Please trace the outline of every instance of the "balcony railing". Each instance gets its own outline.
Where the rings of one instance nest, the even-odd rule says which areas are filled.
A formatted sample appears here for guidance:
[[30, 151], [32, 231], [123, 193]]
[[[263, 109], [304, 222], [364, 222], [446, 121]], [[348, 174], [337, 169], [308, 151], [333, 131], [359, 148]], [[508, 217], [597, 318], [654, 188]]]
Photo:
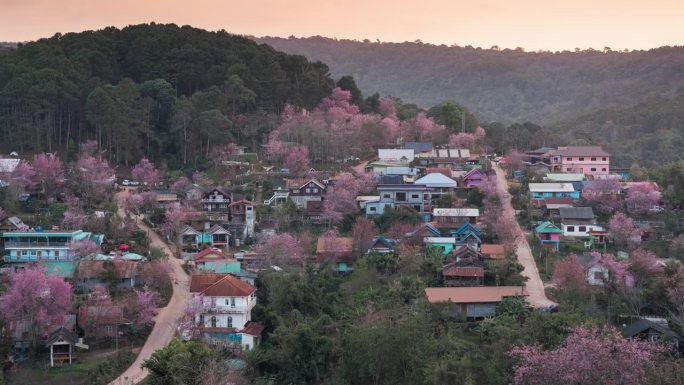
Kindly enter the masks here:
[[19, 247], [67, 247], [69, 244], [66, 242], [60, 242], [54, 241], [56, 242], [36, 241], [31, 242], [25, 241], [5, 241], [5, 248], [12, 247], [16, 248]]

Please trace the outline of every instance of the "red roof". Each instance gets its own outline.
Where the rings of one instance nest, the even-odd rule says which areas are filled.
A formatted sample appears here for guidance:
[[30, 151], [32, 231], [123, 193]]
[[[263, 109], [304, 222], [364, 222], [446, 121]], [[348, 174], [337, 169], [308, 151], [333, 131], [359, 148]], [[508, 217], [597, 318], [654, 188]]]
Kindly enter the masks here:
[[241, 333], [250, 335], [255, 336], [260, 336], [263, 331], [265, 328], [263, 325], [257, 322], [248, 322], [245, 326], [240, 332]]
[[504, 245], [496, 244], [482, 244], [480, 250], [481, 254], [485, 255], [493, 259], [501, 259], [505, 257], [505, 249]]
[[[208, 248], [199, 252], [194, 256], [194, 260], [196, 261], [204, 259], [217, 260], [222, 259], [233, 259], [235, 258], [231, 258], [225, 254], [220, 250], [215, 248]], [[212, 258], [204, 258], [214, 253], [218, 257]]]
[[206, 296], [216, 296], [231, 297], [240, 296], [242, 297], [251, 295], [257, 288], [229, 274], [195, 274], [191, 276], [190, 292], [195, 293], [202, 294]]
[[484, 269], [481, 267], [468, 267], [448, 266], [443, 270], [442, 275], [446, 277], [484, 277]]

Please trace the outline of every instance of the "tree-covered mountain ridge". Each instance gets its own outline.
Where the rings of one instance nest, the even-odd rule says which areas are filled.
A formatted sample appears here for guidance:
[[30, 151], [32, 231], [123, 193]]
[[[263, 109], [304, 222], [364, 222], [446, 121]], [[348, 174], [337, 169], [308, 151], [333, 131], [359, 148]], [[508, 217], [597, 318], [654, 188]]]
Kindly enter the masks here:
[[486, 121], [520, 122], [531, 121], [544, 124], [573, 118], [600, 109], [633, 105], [651, 98], [670, 98], [684, 91], [684, 47], [664, 47], [643, 51], [584, 50], [556, 52], [526, 52], [521, 49], [506, 50], [426, 44], [419, 42], [389, 43], [332, 39], [317, 36], [306, 38], [289, 38], [263, 37], [254, 39], [285, 52], [303, 55], [312, 60], [319, 60], [328, 64], [334, 77], [352, 75], [365, 95], [376, 92], [397, 97], [427, 108], [449, 98], [458, 101]]

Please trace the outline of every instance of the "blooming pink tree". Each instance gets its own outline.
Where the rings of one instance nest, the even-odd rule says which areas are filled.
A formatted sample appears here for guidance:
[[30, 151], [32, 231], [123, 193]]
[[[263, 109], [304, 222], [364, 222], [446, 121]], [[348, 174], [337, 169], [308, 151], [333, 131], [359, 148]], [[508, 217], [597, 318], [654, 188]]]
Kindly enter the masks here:
[[561, 346], [554, 350], [545, 350], [539, 345], [514, 347], [510, 355], [521, 360], [515, 370], [514, 382], [518, 385], [564, 385], [568, 384], [583, 385], [601, 384], [606, 385], [637, 385], [651, 383], [649, 376], [653, 371], [658, 355], [664, 352], [663, 346], [640, 340], [626, 340], [615, 328], [578, 327], [569, 335]]
[[24, 189], [28, 189], [33, 188], [37, 186], [36, 173], [32, 165], [28, 162], [22, 160], [17, 166], [12, 173], [10, 179], [12, 185], [18, 186]]
[[66, 196], [66, 207], [62, 223], [63, 227], [70, 230], [77, 230], [82, 229], [84, 225], [88, 219], [88, 215], [84, 211], [81, 206], [80, 199], [74, 196]]
[[172, 184], [171, 189], [173, 191], [177, 194], [184, 196], [192, 187], [192, 183], [188, 178], [183, 176], [178, 179]]
[[365, 253], [371, 245], [373, 239], [378, 235], [378, 229], [373, 221], [363, 216], [361, 216], [356, 219], [352, 228], [352, 236], [354, 243], [354, 247], [355, 251], [361, 254]]
[[285, 167], [287, 167], [292, 175], [301, 176], [306, 173], [309, 169], [309, 158], [308, 156], [309, 152], [307, 147], [303, 146], [295, 146], [290, 148], [288, 153], [285, 159]]
[[577, 255], [572, 254], [554, 264], [553, 282], [560, 290], [569, 290], [573, 291], [578, 290], [586, 290], [588, 287], [587, 279], [584, 268]]
[[87, 239], [87, 240], [73, 242], [69, 244], [69, 248], [73, 251], [74, 255], [80, 257], [84, 257], [88, 256], [92, 254], [101, 253], [101, 249], [96, 243], [91, 240]]
[[32, 161], [32, 165], [36, 180], [42, 188], [48, 200], [52, 198], [55, 188], [63, 184], [64, 182], [64, 170], [62, 162], [57, 155], [53, 154], [40, 153], [35, 155]]
[[129, 312], [135, 316], [136, 323], [140, 325], [149, 326], [153, 325], [155, 321], [155, 318], [158, 312], [155, 303], [159, 295], [153, 290], [144, 289], [142, 290], [135, 290], [134, 296], [129, 306]]
[[609, 221], [608, 226], [611, 234], [616, 244], [621, 247], [636, 247], [641, 241], [642, 232], [635, 224], [631, 218], [620, 212], [617, 212]]
[[115, 172], [101, 152], [97, 152], [97, 145], [95, 141], [91, 141], [84, 143], [81, 147], [81, 153], [76, 163], [76, 170], [81, 177], [80, 180], [84, 183], [90, 194], [97, 194], [101, 196], [113, 186], [115, 179]]
[[137, 180], [148, 185], [154, 185], [160, 182], [162, 176], [160, 171], [146, 158], [142, 158], [139, 163], [134, 166], [131, 172], [132, 176]]
[[474, 149], [476, 139], [474, 135], [470, 133], [460, 133], [456, 134], [449, 135], [449, 148], [457, 148]]
[[663, 271], [662, 267], [658, 263], [656, 255], [649, 251], [641, 249], [635, 249], [630, 254], [628, 270], [635, 279], [637, 285], [643, 286], [646, 281], [655, 277], [659, 277]]
[[621, 183], [617, 180], [613, 179], [604, 179], [602, 180], [594, 180], [587, 183], [582, 190], [582, 198], [595, 206], [598, 212], [605, 213], [610, 213], [621, 207], [621, 202], [618, 197], [622, 187]]
[[267, 263], [272, 264], [302, 264], [304, 261], [304, 251], [301, 244], [297, 238], [288, 233], [276, 233], [259, 241], [255, 248], [256, 252], [264, 254], [266, 258]]
[[7, 321], [27, 321], [30, 325], [33, 338], [46, 335], [56, 327], [63, 325], [66, 320], [66, 316], [71, 308], [71, 285], [63, 280], [63, 278], [55, 276], [47, 276], [43, 268], [39, 267], [30, 267], [10, 274], [6, 292], [0, 298], [0, 316]]
[[628, 190], [625, 200], [628, 207], [640, 213], [645, 213], [654, 206], [660, 203], [662, 197], [660, 192], [655, 184], [650, 182], [641, 182], [632, 185]]
[[165, 214], [165, 218], [164, 222], [161, 226], [161, 228], [165, 233], [168, 239], [172, 241], [176, 246], [177, 251], [181, 249], [182, 237], [181, 233], [186, 221], [190, 218], [186, 207], [180, 204], [168, 205]]
[[337, 175], [332, 185], [328, 187], [324, 204], [324, 210], [323, 217], [331, 222], [338, 222], [346, 215], [359, 211], [356, 200], [359, 193], [360, 185], [356, 177], [350, 173], [345, 172]]

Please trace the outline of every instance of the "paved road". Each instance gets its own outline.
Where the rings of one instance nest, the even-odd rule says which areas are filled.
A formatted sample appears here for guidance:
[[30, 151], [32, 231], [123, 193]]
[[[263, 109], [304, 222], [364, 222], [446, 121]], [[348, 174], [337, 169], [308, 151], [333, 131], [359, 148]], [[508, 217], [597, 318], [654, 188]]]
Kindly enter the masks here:
[[[160, 248], [168, 254], [172, 263], [173, 294], [167, 306], [159, 310], [153, 329], [133, 364], [121, 375], [109, 385], [129, 385], [136, 384], [141, 381], [148, 375], [148, 371], [141, 368], [142, 361], [149, 358], [153, 353], [169, 344], [175, 333], [178, 321], [184, 312], [189, 296], [189, 278], [181, 266], [181, 260], [174, 258], [173, 254], [167, 244], [160, 238], [158, 234], [144, 224], [142, 220], [138, 220], [138, 227], [148, 233], [152, 246]], [[125, 214], [120, 204], [118, 213], [122, 218]], [[119, 193], [116, 200], [123, 199], [125, 193]]]
[[505, 176], [505, 172], [497, 165], [493, 166], [496, 173], [499, 191], [502, 197], [503, 209], [503, 215], [512, 219], [511, 223], [515, 224], [516, 228], [516, 252], [518, 260], [524, 267], [522, 275], [528, 278], [525, 285], [529, 295], [526, 300], [530, 306], [537, 308], [547, 308], [551, 305], [556, 305], [553, 301], [549, 300], [546, 296], [543, 283], [541, 279], [533, 256], [527, 240], [515, 217], [515, 212], [511, 203], [511, 197], [507, 190], [508, 185]]

